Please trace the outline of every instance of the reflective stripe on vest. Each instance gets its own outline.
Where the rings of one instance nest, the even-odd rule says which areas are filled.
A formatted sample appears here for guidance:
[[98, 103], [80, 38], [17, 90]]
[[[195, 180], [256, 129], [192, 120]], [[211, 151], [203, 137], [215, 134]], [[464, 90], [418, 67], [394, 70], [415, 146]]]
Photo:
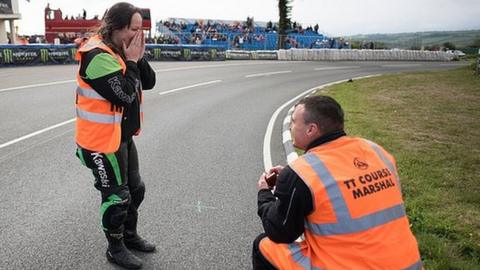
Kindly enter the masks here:
[[303, 269], [316, 270], [325, 270], [322, 268], [320, 268], [312, 266], [311, 259], [308, 257], [303, 255], [301, 251], [300, 245], [297, 243], [293, 243], [288, 245], [288, 248], [291, 253], [291, 256], [295, 262], [299, 264]]
[[93, 99], [102, 100], [107, 100], [104, 98], [94, 90], [92, 89], [88, 89], [82, 88], [78, 86], [76, 90], [76, 93], [80, 96], [81, 96]]
[[423, 269], [423, 265], [421, 260], [418, 261], [410, 266], [402, 270], [419, 270]]
[[[309, 257], [303, 255], [301, 251], [300, 247], [298, 243], [293, 243], [288, 245], [288, 248], [291, 253], [290, 255], [297, 264], [301, 267], [306, 270], [324, 270], [323, 268], [319, 268], [312, 265], [311, 260]], [[423, 265], [421, 259], [420, 260], [416, 262], [410, 266], [401, 270], [422, 270]]]
[[[121, 128], [122, 114], [123, 110], [119, 108], [115, 108], [112, 103], [105, 99], [88, 84], [84, 80], [77, 71], [76, 106], [76, 113], [77, 117], [76, 128], [76, 141], [79, 146], [94, 152], [109, 153], [113, 153], [118, 150], [121, 140]], [[106, 45], [102, 41], [98, 35], [90, 38], [88, 42], [77, 51], [77, 55], [81, 63], [81, 55], [95, 48], [99, 48], [108, 53], [118, 61], [122, 68], [122, 73], [125, 74], [126, 66], [122, 58]]]
[[401, 185], [399, 181], [397, 180], [399, 179], [397, 171], [395, 168], [394, 164], [384, 155], [382, 151], [378, 145], [368, 140], [364, 139], [362, 140], [366, 141], [369, 144], [379, 157], [387, 166], [390, 171], [394, 174], [396, 179], [395, 180], [401, 191]]
[[358, 218], [352, 218], [349, 210], [343, 196], [337, 183], [322, 161], [315, 155], [311, 153], [307, 153], [304, 157], [308, 164], [311, 166], [322, 182], [333, 206], [337, 219], [337, 223], [316, 224], [306, 221], [304, 226], [315, 234], [324, 236], [331, 235], [353, 233], [376, 227], [402, 217], [406, 215], [403, 204], [396, 205], [392, 207]]
[[97, 123], [104, 124], [112, 124], [121, 123], [122, 118], [122, 114], [112, 114], [114, 115], [103, 114], [90, 112], [77, 108], [76, 109], [76, 113], [77, 117], [86, 120]]

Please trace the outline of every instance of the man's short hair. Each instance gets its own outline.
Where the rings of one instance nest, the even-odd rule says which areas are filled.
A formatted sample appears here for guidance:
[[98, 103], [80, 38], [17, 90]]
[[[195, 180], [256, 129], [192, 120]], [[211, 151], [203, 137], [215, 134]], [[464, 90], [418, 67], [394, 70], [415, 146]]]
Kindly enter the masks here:
[[338, 130], [343, 130], [344, 122], [344, 113], [339, 103], [331, 97], [327, 96], [317, 95], [319, 96], [312, 96], [306, 97], [300, 100], [296, 105], [303, 104], [305, 109], [304, 118], [306, 124], [314, 123], [317, 124], [324, 134], [325, 133], [332, 132]]

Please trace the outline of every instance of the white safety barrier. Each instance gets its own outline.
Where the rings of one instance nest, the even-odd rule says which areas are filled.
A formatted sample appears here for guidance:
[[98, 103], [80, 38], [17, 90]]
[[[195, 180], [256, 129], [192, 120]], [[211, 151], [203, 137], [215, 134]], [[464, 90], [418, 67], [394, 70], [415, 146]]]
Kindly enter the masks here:
[[250, 60], [251, 58], [251, 52], [247, 51], [239, 50], [227, 50], [226, 53], [226, 59], [233, 60]]
[[254, 51], [232, 50], [227, 50], [226, 53], [226, 58], [230, 60], [278, 60], [277, 51], [272, 51], [264, 50]]
[[400, 50], [368, 50], [346, 49], [290, 49], [288, 50], [281, 50], [277, 51], [278, 56], [278, 60], [295, 61], [338, 61], [342, 60], [357, 61], [436, 61], [450, 61], [456, 57], [452, 52], [428, 51]]
[[251, 51], [251, 59], [254, 60], [278, 60], [277, 51], [273, 51], [261, 50], [259, 51]]
[[288, 49], [290, 50], [266, 51], [226, 50], [226, 58], [232, 60], [272, 60], [295, 61], [340, 61], [344, 60], [353, 61], [451, 61], [456, 57], [452, 52], [430, 51], [402, 50], [368, 50], [346, 49]]

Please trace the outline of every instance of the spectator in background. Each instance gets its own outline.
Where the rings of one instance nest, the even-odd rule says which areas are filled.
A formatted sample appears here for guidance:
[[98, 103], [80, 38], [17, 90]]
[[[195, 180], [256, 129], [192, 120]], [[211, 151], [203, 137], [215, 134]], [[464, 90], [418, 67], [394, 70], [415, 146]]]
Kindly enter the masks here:
[[44, 12], [45, 12], [45, 19], [51, 19], [51, 9], [49, 3], [47, 3], [47, 5]]
[[269, 21], [266, 26], [266, 30], [267, 32], [272, 31], [272, 27], [273, 27], [272, 21]]
[[19, 44], [22, 45], [28, 45], [29, 43], [28, 36], [23, 36], [25, 37], [20, 37], [19, 40]]
[[195, 39], [195, 44], [197, 45], [201, 45], [202, 44], [202, 40], [200, 36], [198, 34]]

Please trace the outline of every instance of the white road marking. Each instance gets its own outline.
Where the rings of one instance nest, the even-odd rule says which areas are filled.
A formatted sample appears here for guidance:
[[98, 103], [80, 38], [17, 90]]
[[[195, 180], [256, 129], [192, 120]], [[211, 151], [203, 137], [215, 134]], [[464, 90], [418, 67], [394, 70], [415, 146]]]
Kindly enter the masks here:
[[40, 134], [45, 132], [56, 128], [70, 123], [75, 121], [76, 119], [74, 118], [60, 123], [43, 129], [29, 134], [21, 137], [2, 144], [0, 145], [0, 149], [24, 140]]
[[345, 66], [341, 67], [324, 67], [314, 68], [314, 70], [318, 71], [331, 70], [348, 69], [353, 69], [360, 68], [360, 66]]
[[381, 65], [381, 67], [408, 67], [421, 66], [421, 64], [391, 64], [387, 65]]
[[[282, 139], [282, 144], [286, 143], [288, 141], [292, 140], [291, 134], [290, 130], [286, 130], [282, 133], [283, 141]], [[286, 119], [288, 119], [287, 117]]]
[[469, 64], [461, 63], [449, 63], [445, 64], [439, 64], [439, 66], [466, 66]]
[[[75, 121], [76, 119], [74, 118], [69, 120], [68, 120], [37, 131], [18, 138], [7, 142], [2, 144], [0, 144], [0, 149], [4, 148], [11, 145], [27, 139], [48, 131]], [[213, 81], [201, 83], [189, 86], [179, 88], [170, 90], [169, 91], [158, 93], [161, 95], [183, 90], [195, 87], [211, 84], [221, 82], [221, 80], [215, 80], [217, 81]], [[44, 85], [50, 85], [71, 82], [75, 81], [76, 80], [73, 80], [69, 81], [64, 81], [53, 83], [45, 84], [41, 84]], [[17, 87], [16, 89], [19, 89], [31, 87], [37, 87], [40, 85], [28, 85], [30, 86]], [[15, 89], [10, 89], [10, 90], [14, 90]]]
[[15, 87], [0, 89], [0, 92], [5, 92], [14, 90], [18, 90], [22, 89], [40, 87], [54, 85], [70, 83], [77, 81], [75, 80], [66, 80], [64, 81], [59, 81], [55, 82], [43, 83], [28, 85]]
[[296, 100], [313, 91], [317, 89], [317, 87], [308, 90], [298, 95], [285, 103], [276, 110], [271, 117], [271, 118], [267, 126], [266, 132], [264, 137], [263, 150], [263, 155], [264, 167], [265, 171], [269, 171], [270, 168], [272, 168], [271, 151], [271, 140], [274, 124], [278, 115], [283, 109]]
[[292, 73], [291, 72], [293, 71], [289, 70], [287, 71], [282, 71], [272, 72], [262, 73], [246, 75], [245, 78], [250, 78], [254, 77], [267, 76], [278, 74]]
[[[248, 63], [228, 64], [206, 65], [196, 66], [180, 67], [176, 68], [160, 69], [154, 70], [156, 73], [161, 72], [177, 71], [193, 69], [201, 69], [206, 68], [225, 67], [236, 66], [255, 65], [278, 64], [286, 64], [287, 62], [270, 62], [268, 63]], [[13, 87], [8, 88], [0, 89], [0, 92], [4, 92], [16, 90], [46, 86], [62, 84], [76, 82], [76, 80], [66, 80], [64, 81], [60, 81], [36, 84]]]
[[201, 213], [202, 208], [209, 209], [216, 209], [216, 207], [206, 206], [202, 205], [201, 201], [197, 201], [197, 205], [183, 204], [185, 206], [192, 207], [196, 207], [198, 212]]
[[182, 67], [153, 70], [157, 73], [162, 72], [177, 71], [195, 69], [209, 68], [224, 67], [238, 66], [255, 65], [279, 64], [283, 64], [292, 63], [287, 61], [288, 62], [275, 62], [255, 63], [247, 63], [227, 64], [205, 65], [194, 66]]
[[199, 83], [192, 85], [182, 87], [169, 90], [162, 92], [159, 93], [159, 95], [164, 95], [169, 94], [171, 93], [180, 91], [197, 87], [212, 84], [222, 82], [222, 80], [213, 80], [215, 81], [211, 81]]
[[[344, 79], [346, 80], [341, 80], [321, 85], [307, 90], [288, 101], [282, 105], [273, 113], [267, 126], [266, 132], [264, 137], [263, 148], [263, 152], [264, 170], [269, 172], [269, 169], [273, 167], [272, 163], [271, 154], [271, 140], [273, 128], [276, 121], [276, 119], [281, 111], [290, 104], [304, 96], [310, 93], [313, 93], [320, 89], [336, 84], [348, 81], [348, 79]], [[370, 75], [352, 78], [354, 80], [374, 77], [382, 75], [380, 74], [374, 74]], [[294, 154], [290, 153], [286, 153], [287, 155], [287, 160], [291, 160], [295, 158]], [[288, 110], [293, 112], [293, 107]], [[287, 134], [283, 134], [284, 137]], [[285, 118], [283, 122], [285, 123]]]
[[11, 158], [11, 157], [19, 155], [29, 151], [34, 148], [38, 146], [56, 139], [63, 136], [64, 135], [73, 131], [74, 131], [74, 129], [70, 129], [55, 136], [49, 137], [47, 139], [34, 144], [20, 151], [15, 151], [11, 153], [1, 157], [0, 162], [1, 163]]

